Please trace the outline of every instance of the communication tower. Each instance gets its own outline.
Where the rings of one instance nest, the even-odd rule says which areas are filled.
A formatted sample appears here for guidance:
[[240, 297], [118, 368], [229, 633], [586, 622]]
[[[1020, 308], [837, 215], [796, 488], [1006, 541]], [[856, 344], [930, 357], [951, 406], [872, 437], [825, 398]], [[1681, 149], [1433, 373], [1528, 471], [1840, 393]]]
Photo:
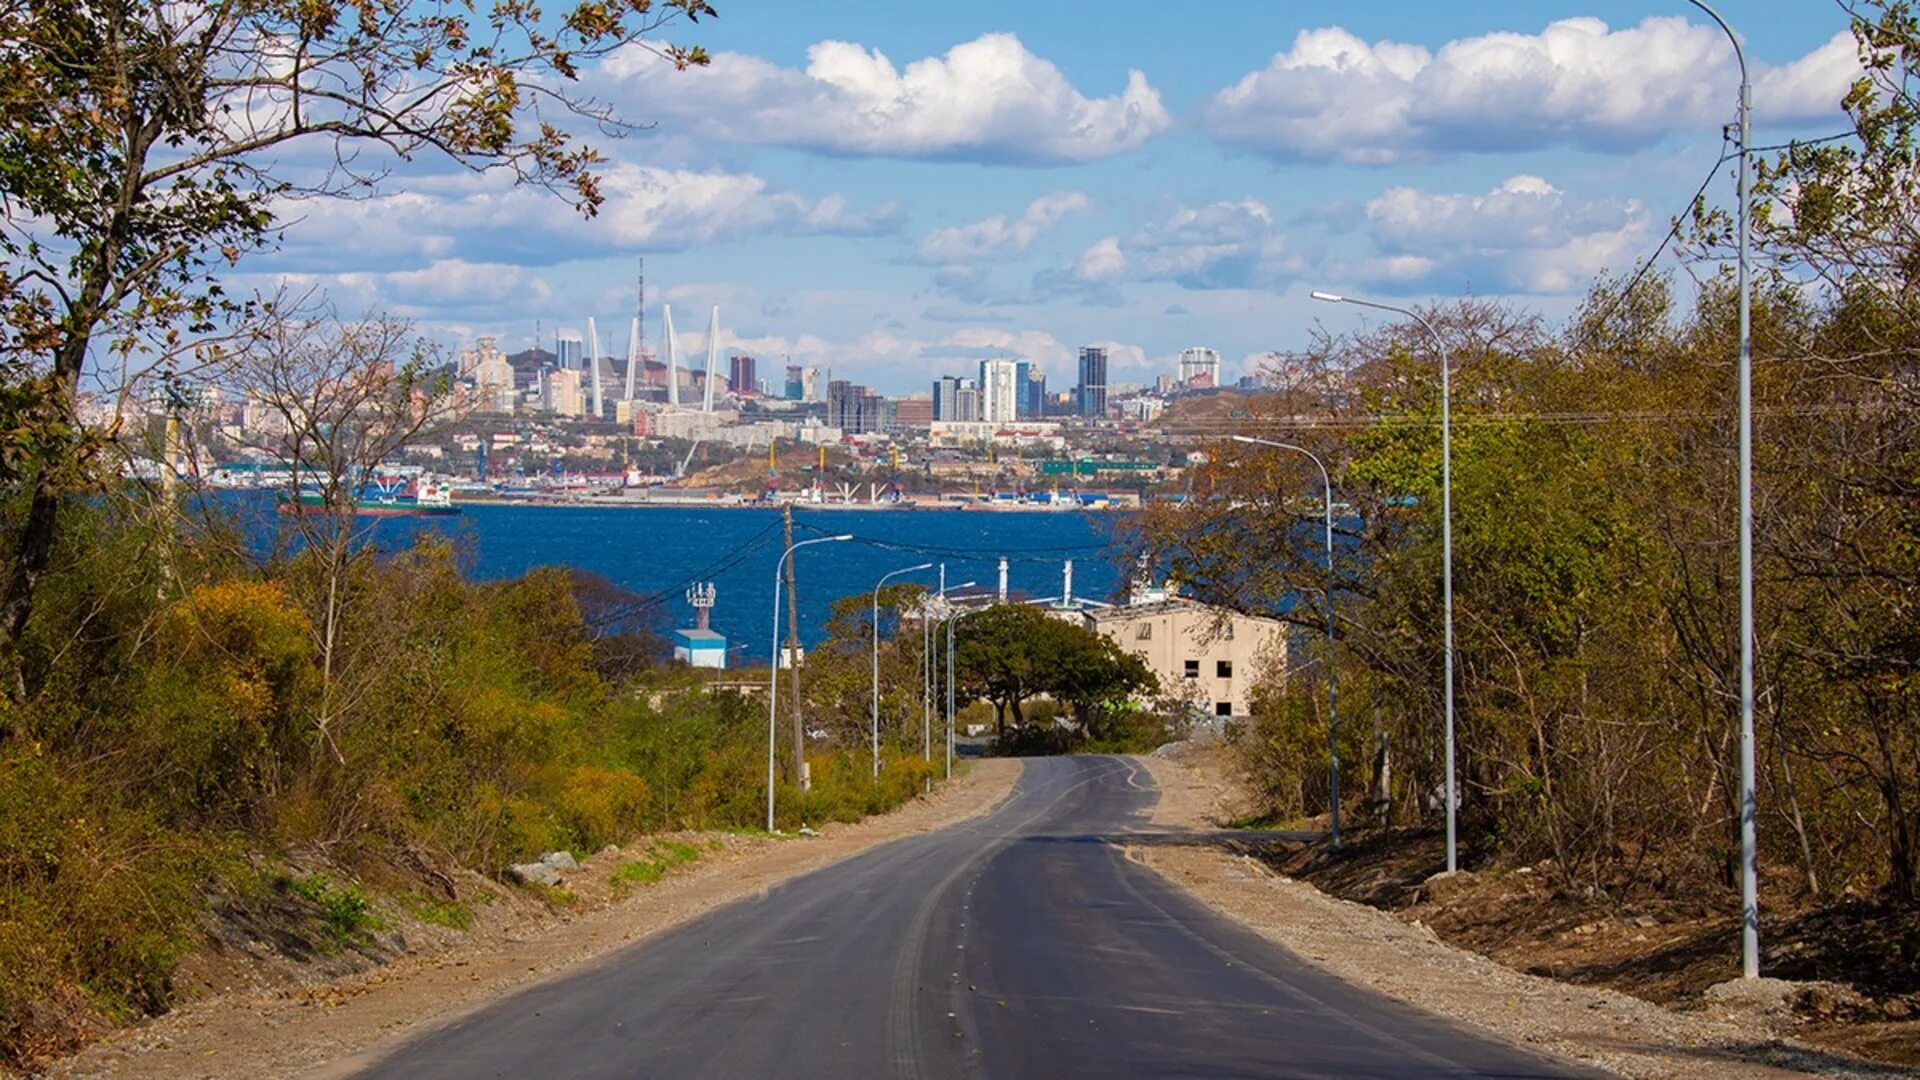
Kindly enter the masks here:
[[717, 595], [714, 583], [708, 582], [694, 584], [687, 589], [685, 594], [687, 602], [695, 610], [696, 628], [703, 631], [710, 629], [711, 610], [715, 604]]

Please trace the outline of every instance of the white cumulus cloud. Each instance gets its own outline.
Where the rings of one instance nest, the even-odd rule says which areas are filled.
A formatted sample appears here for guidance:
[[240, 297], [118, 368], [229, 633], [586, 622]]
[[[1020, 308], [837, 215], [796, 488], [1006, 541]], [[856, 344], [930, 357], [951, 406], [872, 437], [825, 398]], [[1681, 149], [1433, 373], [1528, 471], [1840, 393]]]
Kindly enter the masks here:
[[1002, 214], [966, 224], [937, 230], [927, 235], [918, 247], [917, 258], [924, 263], [943, 266], [1004, 258], [1026, 252], [1039, 237], [1068, 215], [1085, 210], [1091, 205], [1090, 197], [1079, 191], [1063, 191], [1036, 198], [1017, 218]]
[[[1422, 46], [1385, 41], [1370, 44], [1339, 27], [1304, 30], [1266, 66], [1215, 94], [1205, 109], [1205, 125], [1217, 139], [1287, 160], [1334, 160], [1351, 164], [1380, 165], [1448, 152], [1529, 150], [1558, 144], [1611, 151], [1645, 147], [1673, 130], [1709, 131], [1734, 117], [1737, 71], [1730, 46], [1718, 28], [1677, 17], [1650, 17], [1636, 26], [1615, 30], [1595, 17], [1554, 21], [1537, 35], [1501, 32], [1451, 41], [1432, 54]], [[1792, 125], [1839, 115], [1838, 104], [1859, 69], [1852, 36], [1843, 32], [1792, 63], [1777, 67], [1756, 66], [1756, 120], [1762, 124]]]
[[281, 213], [288, 222], [286, 249], [276, 258], [278, 267], [299, 270], [419, 268], [447, 259], [542, 265], [602, 254], [611, 249], [676, 250], [769, 234], [868, 235], [897, 229], [903, 213], [896, 203], [856, 211], [839, 194], [815, 198], [772, 189], [759, 175], [614, 163], [602, 169], [601, 190], [606, 199], [596, 218], [584, 218], [553, 195], [494, 176], [458, 175], [415, 182], [414, 189], [364, 200], [321, 200], [286, 204]]
[[792, 147], [836, 155], [984, 160], [1028, 164], [1056, 164], [1092, 161], [1135, 149], [1170, 127], [1172, 119], [1159, 94], [1138, 70], [1130, 71], [1123, 92], [1090, 99], [1074, 87], [1054, 64], [1033, 54], [1012, 34], [994, 33], [954, 46], [942, 56], [917, 59], [900, 68], [880, 50], [842, 41], [822, 41], [810, 47], [805, 70], [789, 69], [743, 53], [721, 53], [706, 68], [678, 71], [636, 46], [609, 58], [598, 73], [611, 97], [632, 102], [640, 115], [659, 120], [665, 129], [725, 141]]
[[1044, 272], [1037, 282], [1040, 292], [1063, 291], [1072, 285], [1099, 286], [1125, 281], [1171, 281], [1193, 288], [1235, 288], [1272, 281], [1287, 272], [1291, 261], [1271, 210], [1262, 201], [1249, 197], [1239, 201], [1221, 201], [1199, 207], [1177, 207], [1163, 220], [1125, 237], [1117, 235], [1106, 237], [1085, 249], [1066, 273]]
[[1535, 294], [1558, 294], [1582, 290], [1600, 271], [1629, 269], [1647, 235], [1650, 220], [1643, 205], [1632, 199], [1586, 198], [1564, 192], [1539, 177], [1519, 174], [1484, 194], [1435, 193], [1409, 187], [1393, 187], [1367, 203], [1364, 215], [1376, 252], [1342, 269], [1345, 276], [1396, 287], [1440, 286], [1452, 291], [1468, 287]]

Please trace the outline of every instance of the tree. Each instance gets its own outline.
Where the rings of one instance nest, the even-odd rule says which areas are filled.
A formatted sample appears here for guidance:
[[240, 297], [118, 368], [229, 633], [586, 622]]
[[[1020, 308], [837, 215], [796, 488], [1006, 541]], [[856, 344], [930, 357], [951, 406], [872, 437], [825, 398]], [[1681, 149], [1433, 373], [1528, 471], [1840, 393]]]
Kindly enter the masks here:
[[1156, 682], [1141, 660], [1094, 631], [1028, 604], [999, 604], [966, 618], [956, 629], [955, 658], [958, 678], [967, 695], [985, 698], [995, 706], [996, 738], [1006, 741], [1009, 719], [1016, 729], [1027, 725], [1023, 709], [1026, 700], [1043, 694], [1075, 706], [1076, 716], [1084, 724], [1093, 711], [1150, 690]]
[[[322, 743], [330, 746], [333, 720], [353, 707], [358, 697], [342, 688], [342, 623], [351, 599], [350, 574], [372, 526], [355, 512], [363, 488], [398, 451], [422, 433], [454, 420], [463, 410], [445, 366], [430, 345], [414, 337], [409, 324], [386, 317], [349, 324], [319, 317], [279, 320], [235, 360], [228, 377], [237, 397], [260, 406], [273, 422], [260, 424], [255, 446], [288, 466], [288, 486], [281, 494], [283, 515], [300, 542], [300, 562], [314, 570], [311, 623], [322, 688], [321, 703], [314, 725]], [[369, 638], [350, 638], [357, 648], [377, 645]]]
[[[151, 0], [74, 4], [64, 0], [23, 0], [0, 12], [0, 250], [0, 341], [8, 358], [0, 362], [0, 479], [19, 502], [0, 597], [0, 667], [15, 698], [28, 692], [17, 649], [53, 544], [62, 500], [85, 485], [102, 436], [79, 423], [81, 393], [99, 382], [108, 398], [125, 397], [146, 373], [207, 360], [196, 339], [257, 309], [227, 294], [217, 271], [272, 243], [286, 210], [300, 199], [367, 193], [395, 163], [432, 153], [475, 171], [505, 170], [592, 213], [601, 199], [593, 168], [600, 158], [573, 128], [619, 132], [622, 119], [572, 90], [582, 65], [626, 46], [645, 48], [681, 67], [706, 63], [703, 49], [651, 44], [646, 37], [673, 20], [714, 15], [708, 0], [584, 0], [554, 19], [520, 0], [498, 0], [486, 11], [385, 0], [222, 0], [184, 5]], [[108, 379], [104, 358], [117, 358], [118, 370]]]

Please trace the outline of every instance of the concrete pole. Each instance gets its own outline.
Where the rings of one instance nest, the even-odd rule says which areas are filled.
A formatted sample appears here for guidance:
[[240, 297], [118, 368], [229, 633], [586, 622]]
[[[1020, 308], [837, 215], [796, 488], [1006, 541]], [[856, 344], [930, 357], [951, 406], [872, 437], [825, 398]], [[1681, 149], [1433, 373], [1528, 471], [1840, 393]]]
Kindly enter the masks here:
[[1738, 335], [1737, 387], [1738, 409], [1738, 518], [1740, 677], [1740, 815], [1742, 918], [1742, 970], [1745, 978], [1759, 977], [1759, 953], [1757, 895], [1757, 800], [1755, 778], [1755, 704], [1754, 665], [1755, 647], [1751, 484], [1752, 462], [1750, 216], [1751, 80], [1740, 39], [1718, 12], [1702, 0], [1688, 0], [1716, 22], [1731, 42], [1740, 71], [1737, 123]]
[[780, 610], [782, 573], [788, 565], [794, 552], [801, 547], [822, 543], [852, 540], [850, 533], [836, 536], [816, 538], [789, 544], [776, 565], [773, 607], [772, 657], [769, 676], [769, 707], [767, 769], [767, 831], [771, 833], [775, 827], [776, 755], [777, 727], [777, 699], [780, 645]]

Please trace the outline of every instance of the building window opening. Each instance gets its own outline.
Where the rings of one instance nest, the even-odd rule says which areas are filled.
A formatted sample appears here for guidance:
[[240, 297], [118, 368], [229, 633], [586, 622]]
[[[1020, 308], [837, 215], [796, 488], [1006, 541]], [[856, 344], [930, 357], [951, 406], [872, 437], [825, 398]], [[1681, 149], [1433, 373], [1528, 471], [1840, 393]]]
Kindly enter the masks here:
[[1144, 623], [1139, 624], [1136, 630], [1136, 640], [1146, 641], [1152, 639], [1152, 623]]
[[1184, 678], [1197, 679], [1199, 676], [1200, 662], [1197, 660], [1186, 660], [1184, 663]]
[[1229, 679], [1233, 677], [1233, 666], [1230, 660], [1216, 661], [1216, 674], [1218, 678]]
[[1218, 717], [1229, 717], [1233, 715], [1232, 703], [1227, 701], [1215, 702], [1215, 715]]

